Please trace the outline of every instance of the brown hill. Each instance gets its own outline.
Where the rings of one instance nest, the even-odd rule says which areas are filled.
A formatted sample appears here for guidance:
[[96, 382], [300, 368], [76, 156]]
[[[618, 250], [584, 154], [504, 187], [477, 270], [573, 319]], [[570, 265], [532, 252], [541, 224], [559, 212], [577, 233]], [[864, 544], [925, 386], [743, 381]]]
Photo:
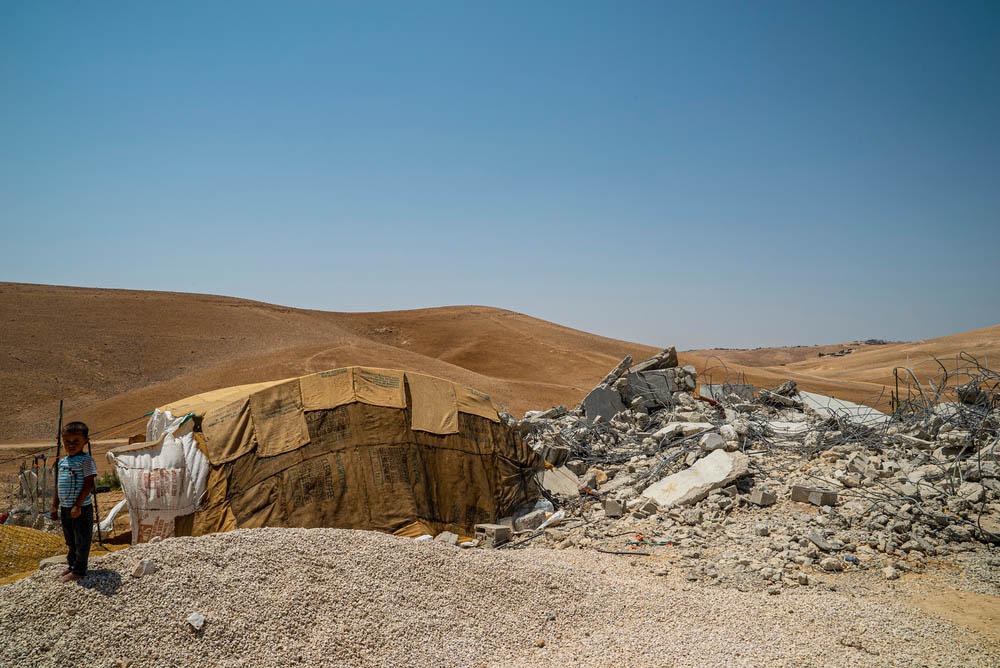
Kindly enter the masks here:
[[[776, 385], [786, 379], [794, 379], [804, 389], [887, 409], [889, 405], [890, 392], [894, 387], [893, 368], [910, 368], [921, 382], [938, 381], [942, 376], [942, 364], [950, 373], [971, 366], [968, 355], [974, 356], [984, 366], [1000, 367], [1000, 324], [984, 328], [924, 341], [871, 345], [842, 344], [827, 346], [738, 350], [696, 350], [682, 354], [681, 359], [698, 367], [700, 380], [716, 382], [746, 382], [765, 387]], [[845, 347], [853, 347], [856, 351], [842, 357], [818, 357], [819, 351], [828, 353]], [[948, 379], [949, 384], [968, 380], [959, 373]]]
[[[404, 368], [425, 372], [482, 389], [514, 413], [561, 403], [574, 404], [627, 353], [639, 360], [656, 352], [653, 347], [596, 336], [506, 310], [479, 306], [461, 306], [374, 313], [342, 313], [297, 309], [229, 297], [159, 292], [95, 289], [0, 283], [0, 443], [51, 438], [59, 397], [67, 399], [67, 417], [85, 419], [103, 438], [141, 432], [141, 416], [153, 407], [184, 396], [224, 386], [293, 376], [351, 364]], [[697, 350], [680, 354], [682, 363], [695, 364], [703, 380], [744, 379], [759, 386], [770, 386], [792, 377], [805, 389], [885, 407], [894, 366], [911, 365], [926, 378], [936, 375], [935, 366], [926, 362], [932, 354], [952, 361], [961, 351], [1000, 360], [1000, 325], [923, 342], [860, 347], [845, 357], [817, 357], [817, 353], [838, 350], [842, 345], [748, 350]]]
[[501, 309], [478, 306], [461, 306], [378, 313], [337, 313], [289, 308], [241, 299], [204, 295], [0, 283], [0, 313], [4, 313], [0, 351], [0, 442], [50, 438], [60, 396], [67, 399], [67, 416], [85, 420], [105, 437], [141, 431], [141, 419], [113, 430], [107, 429], [176, 398], [219, 387], [293, 376], [351, 364], [413, 369], [479, 388], [513, 411], [576, 401], [627, 353], [641, 359], [657, 351], [650, 347], [604, 338]]

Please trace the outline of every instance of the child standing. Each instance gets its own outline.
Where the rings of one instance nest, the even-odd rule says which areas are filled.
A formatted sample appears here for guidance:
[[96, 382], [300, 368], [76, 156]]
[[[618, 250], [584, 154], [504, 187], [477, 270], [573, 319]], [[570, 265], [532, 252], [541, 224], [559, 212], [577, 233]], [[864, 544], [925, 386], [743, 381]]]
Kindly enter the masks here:
[[94, 488], [96, 473], [96, 465], [92, 457], [83, 451], [89, 440], [89, 429], [84, 422], [69, 422], [62, 431], [62, 439], [67, 455], [58, 461], [57, 482], [57, 492], [52, 501], [52, 519], [60, 519], [68, 551], [67, 560], [68, 566], [60, 575], [64, 582], [77, 581], [86, 576], [92, 536], [94, 515], [91, 494]]

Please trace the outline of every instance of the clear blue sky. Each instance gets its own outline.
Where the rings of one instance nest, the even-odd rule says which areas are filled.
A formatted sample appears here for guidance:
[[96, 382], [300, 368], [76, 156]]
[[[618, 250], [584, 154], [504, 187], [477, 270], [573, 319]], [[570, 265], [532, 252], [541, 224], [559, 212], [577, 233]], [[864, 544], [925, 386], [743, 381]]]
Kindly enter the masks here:
[[1000, 3], [888, 2], [591, 3], [575, 2], [416, 3], [248, 2], [82, 3], [0, 2], [0, 280], [215, 293], [331, 310], [375, 310], [472, 303], [504, 307], [602, 334], [653, 344], [744, 346], [833, 342], [862, 337], [922, 339], [1000, 322]]

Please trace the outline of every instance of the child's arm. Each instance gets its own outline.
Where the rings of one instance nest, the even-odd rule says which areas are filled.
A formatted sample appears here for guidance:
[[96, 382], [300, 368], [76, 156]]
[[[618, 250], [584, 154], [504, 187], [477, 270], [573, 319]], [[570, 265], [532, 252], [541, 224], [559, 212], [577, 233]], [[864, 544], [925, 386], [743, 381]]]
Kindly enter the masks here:
[[88, 456], [84, 464], [84, 471], [85, 475], [82, 489], [71, 510], [71, 517], [79, 517], [83, 503], [93, 490], [95, 485], [96, 475], [96, 465], [93, 459]]
[[71, 510], [71, 516], [75, 518], [80, 515], [83, 502], [92, 491], [95, 485], [96, 474], [85, 476], [82, 489]]

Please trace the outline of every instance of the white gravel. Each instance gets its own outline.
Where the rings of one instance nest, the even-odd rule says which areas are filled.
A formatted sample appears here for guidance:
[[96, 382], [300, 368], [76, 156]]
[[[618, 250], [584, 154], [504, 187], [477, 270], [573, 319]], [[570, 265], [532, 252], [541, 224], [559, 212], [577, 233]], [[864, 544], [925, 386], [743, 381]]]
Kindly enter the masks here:
[[[329, 529], [255, 529], [137, 546], [101, 559], [83, 586], [59, 583], [55, 567], [0, 589], [0, 666], [272, 666], [434, 666], [529, 665], [644, 666], [1000, 666], [1000, 648], [955, 627], [927, 618], [889, 596], [854, 597], [847, 592], [802, 587], [776, 596], [684, 581], [679, 575], [656, 576], [643, 557], [618, 557], [574, 550], [463, 550], [437, 542], [422, 543], [371, 532]], [[137, 578], [130, 575], [143, 558], [156, 562], [156, 572]], [[185, 620], [196, 611], [206, 616], [204, 628], [197, 633]]]

